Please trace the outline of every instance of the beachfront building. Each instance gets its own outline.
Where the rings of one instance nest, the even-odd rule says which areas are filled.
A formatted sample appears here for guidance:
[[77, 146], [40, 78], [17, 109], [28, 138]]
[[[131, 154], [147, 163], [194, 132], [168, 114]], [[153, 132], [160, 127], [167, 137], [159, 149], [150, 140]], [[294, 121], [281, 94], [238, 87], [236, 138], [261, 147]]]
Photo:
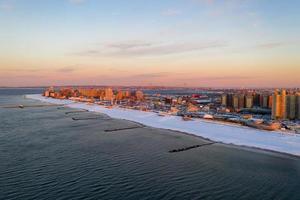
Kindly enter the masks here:
[[138, 90], [139, 91], [136, 91], [135, 95], [137, 100], [140, 101], [144, 99], [144, 95], [142, 91]]
[[113, 100], [113, 94], [114, 96], [113, 91], [111, 88], [106, 88], [105, 91], [105, 95], [104, 100], [109, 101]]
[[119, 90], [117, 93], [116, 98], [116, 100], [120, 101], [121, 100], [125, 97], [125, 95], [123, 91]]

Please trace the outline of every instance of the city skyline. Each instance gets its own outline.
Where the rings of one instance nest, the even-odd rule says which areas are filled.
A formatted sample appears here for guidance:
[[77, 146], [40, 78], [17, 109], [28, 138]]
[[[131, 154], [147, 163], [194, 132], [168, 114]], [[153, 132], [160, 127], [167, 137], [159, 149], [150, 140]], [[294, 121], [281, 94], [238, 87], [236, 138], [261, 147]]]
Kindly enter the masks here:
[[122, 1], [72, 0], [41, 1], [33, 0], [0, 0], [0, 25], [2, 29], [0, 33], [0, 86], [37, 86], [60, 85], [100, 85], [145, 86], [149, 85], [189, 87], [267, 87], [272, 88], [299, 87], [300, 60], [298, 55], [300, 43], [300, 25], [298, 9], [300, 2], [293, 0], [286, 2], [277, 0], [273, 1], [242, 0], [169, 0], [157, 2], [152, 2], [141, 0]]

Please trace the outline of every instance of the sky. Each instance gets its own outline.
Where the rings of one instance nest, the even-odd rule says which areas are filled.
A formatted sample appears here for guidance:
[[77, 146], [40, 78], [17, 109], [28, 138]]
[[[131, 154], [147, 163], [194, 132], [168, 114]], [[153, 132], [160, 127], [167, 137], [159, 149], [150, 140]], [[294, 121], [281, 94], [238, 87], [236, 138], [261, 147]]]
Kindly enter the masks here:
[[300, 1], [295, 0], [138, 0], [0, 0], [0, 86], [39, 86], [62, 85], [103, 85], [140, 86], [144, 85], [157, 86], [216, 87], [300, 87]]

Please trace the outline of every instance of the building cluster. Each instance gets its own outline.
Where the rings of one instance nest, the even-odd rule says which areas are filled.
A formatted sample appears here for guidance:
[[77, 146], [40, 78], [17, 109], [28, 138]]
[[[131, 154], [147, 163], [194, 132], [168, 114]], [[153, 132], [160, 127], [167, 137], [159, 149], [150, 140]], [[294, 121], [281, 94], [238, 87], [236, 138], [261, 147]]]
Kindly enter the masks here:
[[273, 101], [272, 102], [272, 119], [287, 120], [291, 120], [300, 119], [300, 92], [291, 91], [287, 91], [283, 89], [281, 91], [277, 90], [276, 89], [272, 97]]
[[247, 91], [243, 92], [239, 91], [237, 92], [223, 93], [221, 96], [221, 105], [229, 110], [229, 112], [237, 112], [249, 109], [267, 109], [271, 111], [271, 119], [276, 120], [300, 120], [300, 92], [296, 90], [287, 91], [284, 89], [281, 90], [279, 90], [264, 92], [249, 92]]
[[245, 108], [249, 109], [254, 108], [262, 108], [271, 109], [272, 107], [272, 95], [268, 93], [247, 92], [241, 92], [237, 93], [226, 93], [222, 94], [221, 99], [221, 105], [225, 107], [230, 109], [232, 111], [238, 111]]
[[44, 92], [44, 96], [48, 97], [64, 99], [70, 99], [70, 98], [78, 100], [94, 102], [99, 100], [100, 101], [107, 101], [113, 104], [118, 102], [117, 101], [129, 100], [136, 101], [143, 101], [144, 99], [144, 94], [143, 92], [139, 90], [135, 91], [131, 91], [127, 90], [125, 91], [119, 90], [115, 91], [111, 88], [105, 88], [101, 89], [93, 88], [80, 88], [76, 89], [70, 88], [62, 88], [58, 90], [54, 90], [54, 89], [55, 88], [51, 87]]

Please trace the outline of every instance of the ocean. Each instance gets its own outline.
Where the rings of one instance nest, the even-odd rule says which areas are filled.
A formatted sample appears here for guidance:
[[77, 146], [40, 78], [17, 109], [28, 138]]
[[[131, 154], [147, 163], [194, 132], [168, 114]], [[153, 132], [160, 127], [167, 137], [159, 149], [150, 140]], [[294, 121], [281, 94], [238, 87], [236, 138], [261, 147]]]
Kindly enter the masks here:
[[6, 105], [41, 105], [41, 102], [24, 98], [25, 94], [41, 93], [42, 88], [21, 89], [0, 89], [0, 199], [129, 199], [226, 199], [230, 200], [239, 199], [300, 199], [300, 158], [283, 154], [222, 144], [209, 145], [176, 153], [169, 153], [170, 150], [193, 145], [204, 144], [208, 142], [202, 138], [173, 131], [146, 127], [109, 132], [106, 130], [120, 129], [137, 125], [135, 123], [123, 120], [112, 119], [102, 114], [87, 112], [77, 112], [73, 109], [59, 106], [31, 107], [22, 109], [18, 108], [2, 108]]

